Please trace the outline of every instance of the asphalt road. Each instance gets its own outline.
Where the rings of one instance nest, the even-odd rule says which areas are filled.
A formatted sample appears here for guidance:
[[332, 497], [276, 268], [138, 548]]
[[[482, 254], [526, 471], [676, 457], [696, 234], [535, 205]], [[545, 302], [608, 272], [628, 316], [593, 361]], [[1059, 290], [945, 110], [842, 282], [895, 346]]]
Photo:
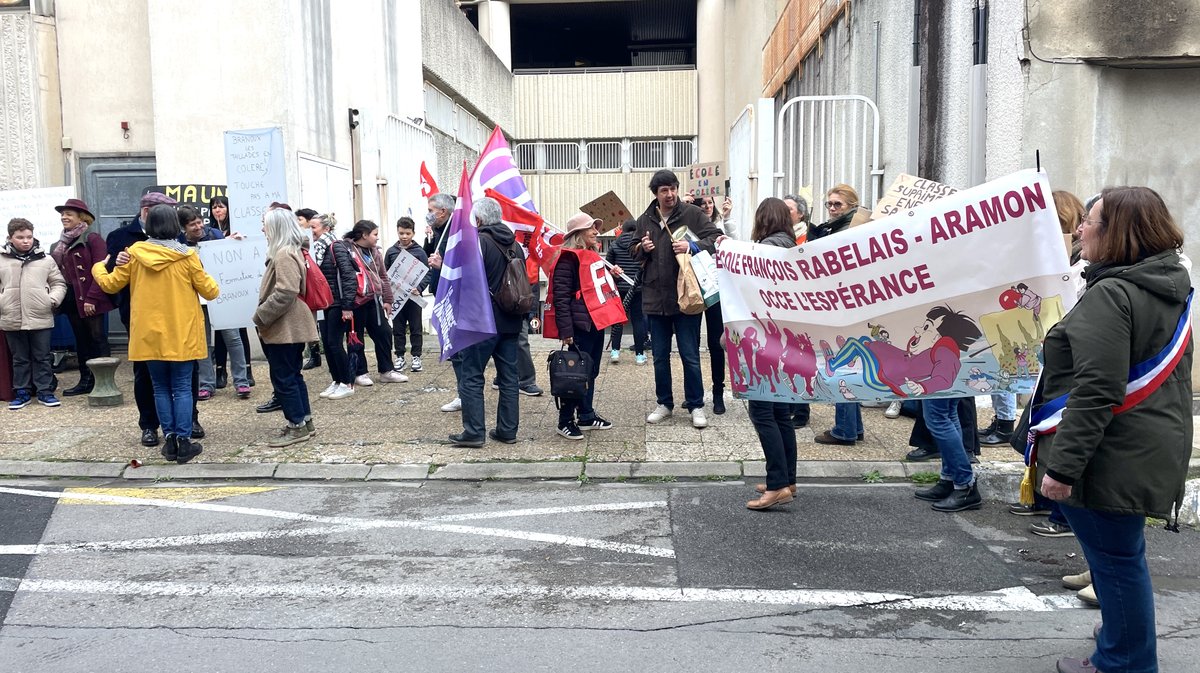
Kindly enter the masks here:
[[[792, 504], [761, 514], [742, 507], [752, 489], [741, 483], [638, 484], [427, 483], [419, 488], [390, 484], [159, 484], [136, 489], [120, 483], [0, 481], [0, 670], [7, 671], [431, 671], [930, 671], [954, 668], [982, 673], [1051, 671], [1057, 657], [1089, 655], [1091, 628], [1100, 617], [1059, 586], [1059, 577], [1085, 568], [1073, 539], [1041, 539], [1026, 533], [1029, 520], [1008, 515], [995, 503], [978, 512], [944, 516], [911, 497], [912, 484], [810, 484]], [[1147, 530], [1156, 588], [1162, 671], [1193, 671], [1200, 631], [1200, 566], [1195, 529], [1176, 534]]]

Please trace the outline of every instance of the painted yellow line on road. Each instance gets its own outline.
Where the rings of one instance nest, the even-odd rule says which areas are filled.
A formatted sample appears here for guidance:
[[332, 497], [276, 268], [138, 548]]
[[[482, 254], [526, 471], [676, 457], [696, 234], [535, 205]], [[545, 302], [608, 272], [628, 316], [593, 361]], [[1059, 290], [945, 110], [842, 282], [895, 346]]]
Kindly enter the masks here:
[[[191, 503], [207, 502], [235, 496], [254, 494], [275, 490], [279, 487], [175, 487], [153, 488], [80, 488], [64, 488], [65, 493], [80, 493], [108, 495], [136, 498], [150, 497], [155, 499]], [[65, 505], [122, 505], [120, 503], [72, 498], [68, 497], [61, 498], [59, 503]]]

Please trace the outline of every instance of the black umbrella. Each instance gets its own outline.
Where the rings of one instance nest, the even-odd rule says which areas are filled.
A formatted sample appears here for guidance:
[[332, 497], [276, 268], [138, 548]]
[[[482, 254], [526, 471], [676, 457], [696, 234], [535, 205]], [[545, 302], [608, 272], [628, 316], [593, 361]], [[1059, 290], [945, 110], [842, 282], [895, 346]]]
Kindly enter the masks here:
[[353, 318], [351, 318], [351, 328], [347, 336], [347, 348], [349, 368], [352, 374], [356, 373], [360, 362], [365, 358], [365, 349], [363, 341], [360, 339], [356, 332]]

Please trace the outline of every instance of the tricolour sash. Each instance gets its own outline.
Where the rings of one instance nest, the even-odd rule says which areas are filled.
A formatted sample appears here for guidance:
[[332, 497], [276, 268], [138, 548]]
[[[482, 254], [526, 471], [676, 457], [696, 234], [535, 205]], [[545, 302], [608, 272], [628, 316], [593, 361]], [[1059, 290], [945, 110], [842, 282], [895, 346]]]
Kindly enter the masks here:
[[[1170, 342], [1154, 356], [1130, 369], [1124, 401], [1112, 408], [1113, 414], [1120, 414], [1133, 408], [1148, 397], [1164, 383], [1179, 362], [1191, 338], [1192, 290], [1189, 295]], [[1037, 456], [1036, 447], [1036, 437], [1055, 433], [1065, 410], [1069, 395], [1064, 394], [1032, 410], [1025, 452], [1025, 464], [1031, 467], [1035, 464]]]

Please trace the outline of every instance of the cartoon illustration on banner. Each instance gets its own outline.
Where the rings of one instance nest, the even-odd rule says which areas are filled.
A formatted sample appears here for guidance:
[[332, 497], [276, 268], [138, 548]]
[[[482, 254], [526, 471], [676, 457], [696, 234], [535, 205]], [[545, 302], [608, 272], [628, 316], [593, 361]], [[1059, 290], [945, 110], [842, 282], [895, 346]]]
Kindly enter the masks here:
[[717, 263], [725, 321], [726, 354], [732, 389], [737, 397], [778, 401], [874, 401], [929, 397], [961, 397], [996, 392], [1031, 392], [1042, 364], [1041, 344], [1047, 330], [1064, 316], [1076, 299], [1046, 175], [1024, 171], [864, 225], [842, 235], [787, 249], [724, 240], [718, 250]]

